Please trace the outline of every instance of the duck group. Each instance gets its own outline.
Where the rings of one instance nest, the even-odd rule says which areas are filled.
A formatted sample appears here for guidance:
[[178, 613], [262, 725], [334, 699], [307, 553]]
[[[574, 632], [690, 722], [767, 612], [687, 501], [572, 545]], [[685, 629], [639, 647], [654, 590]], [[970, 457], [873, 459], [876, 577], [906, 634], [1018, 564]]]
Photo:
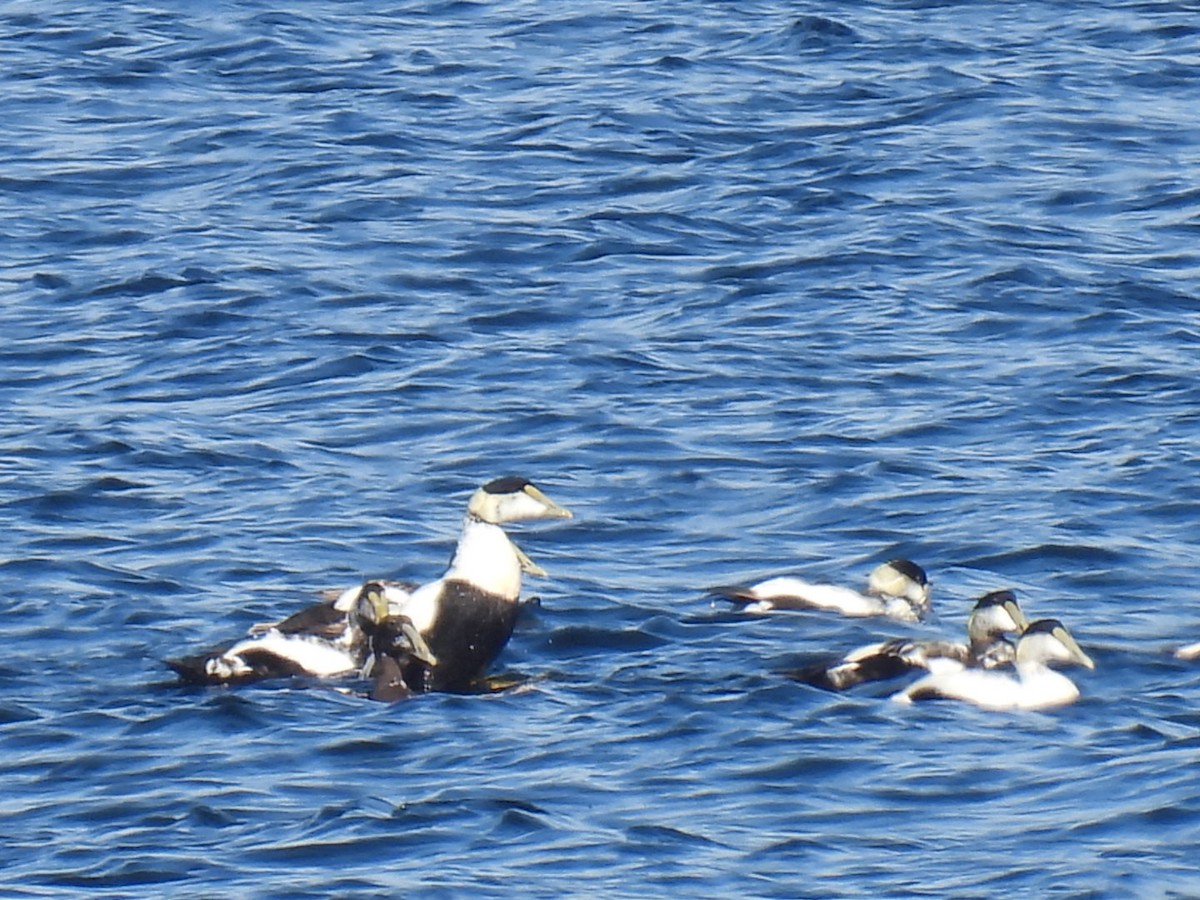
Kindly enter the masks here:
[[[958, 700], [991, 710], [1044, 709], [1069, 704], [1079, 697], [1079, 690], [1068, 677], [1051, 668], [1051, 664], [1095, 668], [1092, 659], [1082, 650], [1061, 621], [1052, 618], [1029, 622], [1013, 591], [1003, 588], [978, 597], [966, 621], [966, 641], [932, 637], [895, 638], [857, 648], [841, 656], [785, 673], [789, 678], [829, 691], [846, 691], [862, 684], [887, 681], [916, 673], [921, 676], [891, 697], [901, 704], [930, 699]], [[924, 621], [931, 609], [929, 580], [923, 568], [908, 559], [894, 559], [873, 570], [865, 595], [833, 586], [817, 585], [789, 576], [775, 577], [749, 588], [711, 588], [710, 595], [737, 603], [745, 610], [760, 612], [779, 609], [831, 609], [848, 616], [885, 616], [907, 622]]]
[[[507, 476], [487, 482], [472, 492], [450, 565], [439, 577], [422, 584], [376, 579], [332, 592], [281, 620], [252, 626], [244, 636], [208, 651], [166, 661], [183, 682], [202, 685], [233, 685], [273, 678], [360, 679], [371, 699], [391, 701], [433, 691], [470, 692], [486, 685], [487, 673], [508, 643], [518, 618], [523, 575], [546, 575], [511, 539], [504, 527], [515, 522], [569, 518], [573, 515], [525, 477]], [[904, 704], [937, 698], [967, 702], [991, 710], [1044, 709], [1073, 702], [1080, 694], [1074, 683], [1051, 665], [1095, 666], [1059, 619], [1029, 621], [1011, 590], [1001, 588], [978, 597], [967, 619], [965, 641], [933, 636], [890, 638], [784, 674], [793, 680], [827, 691], [848, 691], [862, 685], [914, 677], [891, 698]], [[863, 590], [806, 580], [792, 575], [777, 576], [746, 586], [730, 584], [709, 589], [709, 595], [750, 614], [807, 610], [856, 618], [877, 617], [920, 627], [931, 617], [931, 581], [923, 567], [907, 558], [892, 558], [871, 570]], [[1180, 650], [1179, 656], [1200, 655], [1198, 645]]]
[[792, 674], [793, 679], [830, 690], [840, 691], [865, 683], [892, 679], [916, 670], [925, 671], [956, 666], [991, 670], [1012, 662], [1015, 658], [1015, 647], [1008, 636], [1023, 633], [1028, 623], [1013, 593], [1007, 589], [986, 594], [978, 600], [967, 620], [967, 642], [930, 638], [898, 638], [861, 647], [832, 662], [812, 665]]
[[371, 694], [385, 700], [430, 691], [467, 691], [473, 687], [507, 644], [518, 618], [522, 573], [545, 575], [510, 539], [502, 526], [516, 521], [571, 518], [570, 511], [554, 502], [526, 477], [505, 477], [488, 482], [473, 492], [449, 568], [438, 578], [422, 585], [373, 580], [336, 593], [324, 603], [313, 604], [278, 622], [253, 626], [245, 637], [203, 653], [165, 661], [185, 682], [197, 684], [234, 684], [285, 676], [343, 677], [357, 674], [372, 679]]

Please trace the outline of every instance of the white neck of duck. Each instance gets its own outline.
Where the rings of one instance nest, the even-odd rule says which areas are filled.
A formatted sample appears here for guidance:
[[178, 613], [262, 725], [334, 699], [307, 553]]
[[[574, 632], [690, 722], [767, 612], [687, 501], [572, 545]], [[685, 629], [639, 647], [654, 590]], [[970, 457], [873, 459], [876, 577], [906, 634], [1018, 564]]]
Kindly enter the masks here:
[[470, 515], [466, 519], [449, 569], [442, 579], [464, 581], [479, 589], [515, 602], [519, 599], [522, 569], [517, 550], [501, 527]]

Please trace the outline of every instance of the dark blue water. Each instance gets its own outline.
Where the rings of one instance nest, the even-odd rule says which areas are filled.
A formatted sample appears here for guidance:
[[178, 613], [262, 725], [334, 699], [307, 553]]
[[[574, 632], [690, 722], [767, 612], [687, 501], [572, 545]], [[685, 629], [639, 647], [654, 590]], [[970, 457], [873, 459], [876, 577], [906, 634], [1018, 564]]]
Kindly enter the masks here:
[[[1174, 661], [1171, 648], [1200, 638], [1195, 588], [1200, 482], [1200, 20], [1186, 3], [675, 3], [224, 4], [214, 7], [3, 3], [0, 190], [4, 332], [0, 345], [0, 640], [0, 891], [8, 896], [332, 897], [359, 896], [1163, 897], [1200, 895], [1200, 666]], [[513, 471], [534, 478], [577, 519], [521, 529], [517, 540], [551, 575], [525, 587], [540, 598], [498, 664], [532, 679], [512, 692], [381, 705], [321, 685], [269, 684], [233, 691], [178, 688], [159, 660], [223, 640], [365, 575], [434, 578], [448, 559], [467, 496], [479, 482]], [[1099, 666], [1077, 676], [1084, 699], [1056, 713], [998, 714], [945, 704], [901, 708], [869, 692], [835, 697], [783, 679], [779, 670], [904, 628], [819, 615], [743, 617], [709, 605], [704, 587], [786, 572], [851, 584], [895, 554], [920, 560], [934, 577], [939, 634], [958, 634], [974, 595], [1012, 586], [1032, 616], [1060, 616]]]

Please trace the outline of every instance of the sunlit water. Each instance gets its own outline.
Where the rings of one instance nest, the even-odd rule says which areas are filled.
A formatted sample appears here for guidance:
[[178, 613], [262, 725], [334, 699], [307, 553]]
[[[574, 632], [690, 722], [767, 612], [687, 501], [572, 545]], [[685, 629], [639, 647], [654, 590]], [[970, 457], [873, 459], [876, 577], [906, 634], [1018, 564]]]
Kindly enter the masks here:
[[[1195, 579], [1200, 403], [1200, 21], [1186, 4], [450, 3], [311, 3], [280, 11], [248, 2], [199, 7], [6, 3], [0, 9], [6, 61], [0, 177], [3, 291], [0, 618], [0, 887], [7, 896], [329, 897], [334, 896], [1197, 896], [1200, 665], [1174, 661], [1170, 649], [1200, 638]], [[178, 688], [160, 659], [217, 643], [368, 574], [432, 579], [446, 563], [471, 489], [508, 472], [531, 476], [576, 519], [520, 528], [520, 545], [550, 572], [496, 669], [530, 679], [510, 692], [377, 705], [337, 685], [272, 683], [231, 691]], [[817, 614], [746, 616], [710, 604], [704, 587], [785, 572], [856, 585], [877, 562], [900, 554], [922, 562], [935, 580], [936, 634], [958, 635], [975, 595], [1012, 586], [1031, 615], [1062, 617], [1099, 667], [1076, 675], [1084, 699], [1056, 713], [994, 714], [947, 703], [902, 708], [877, 689], [836, 697], [787, 680], [780, 670], [911, 628]]]

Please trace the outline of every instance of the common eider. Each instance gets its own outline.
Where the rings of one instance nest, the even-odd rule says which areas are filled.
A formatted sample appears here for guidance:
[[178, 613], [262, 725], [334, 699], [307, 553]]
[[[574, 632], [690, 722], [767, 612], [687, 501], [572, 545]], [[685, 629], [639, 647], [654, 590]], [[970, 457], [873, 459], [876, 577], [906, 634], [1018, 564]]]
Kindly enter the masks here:
[[752, 586], [721, 586], [710, 589], [709, 594], [729, 601], [750, 612], [763, 612], [775, 610], [813, 609], [832, 610], [851, 617], [885, 616], [902, 621], [914, 622], [923, 620], [930, 611], [930, 585], [925, 572], [918, 564], [906, 559], [894, 559], [877, 567], [871, 572], [865, 593], [839, 586], [807, 582], [794, 576], [781, 576], [769, 579]]
[[1060, 621], [1053, 619], [1045, 619], [1029, 624], [1016, 645], [1015, 675], [1008, 671], [958, 667], [932, 672], [893, 696], [894, 701], [909, 703], [919, 700], [943, 698], [961, 700], [989, 710], [1037, 710], [1070, 704], [1079, 697], [1079, 690], [1070, 678], [1050, 668], [1050, 663], [1075, 664], [1094, 670], [1094, 662], [1079, 646]]
[[188, 657], [165, 661], [184, 681], [197, 684], [239, 683], [269, 678], [302, 675], [329, 677], [351, 674], [360, 670], [368, 654], [371, 631], [388, 616], [387, 598], [382, 585], [369, 581], [358, 589], [353, 602], [346, 611], [324, 604], [306, 609], [274, 626], [259, 630], [250, 636], [225, 647]]
[[791, 678], [823, 689], [841, 691], [863, 683], [892, 679], [918, 669], [933, 671], [948, 662], [956, 666], [989, 669], [1014, 661], [1015, 648], [1006, 635], [1019, 635], [1028, 624], [1012, 591], [1002, 590], [986, 594], [977, 601], [968, 619], [967, 628], [968, 642], [926, 639], [895, 639], [859, 648], [833, 663], [821, 663], [788, 674]]
[[526, 478], [504, 477], [485, 484], [473, 493], [451, 565], [442, 577], [419, 588], [401, 602], [390, 606], [392, 614], [405, 616], [414, 624], [439, 662], [416, 672], [414, 666], [402, 672], [407, 688], [414, 690], [466, 690], [484, 673], [510, 639], [518, 614], [522, 570], [529, 565], [528, 558], [510, 541], [500, 524], [524, 520], [571, 518], [571, 512], [556, 504]]

